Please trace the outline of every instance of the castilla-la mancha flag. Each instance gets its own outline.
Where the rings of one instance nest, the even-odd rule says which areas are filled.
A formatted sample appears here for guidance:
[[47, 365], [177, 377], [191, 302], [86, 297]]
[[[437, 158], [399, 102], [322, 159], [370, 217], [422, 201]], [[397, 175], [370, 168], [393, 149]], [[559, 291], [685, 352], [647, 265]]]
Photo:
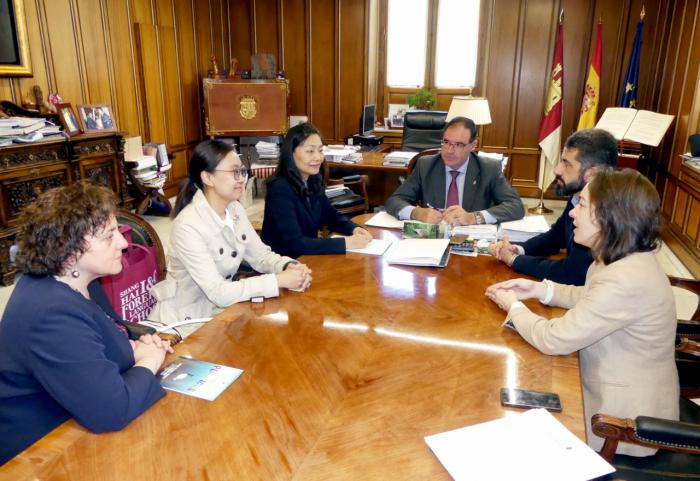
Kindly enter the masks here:
[[539, 132], [539, 145], [542, 150], [540, 161], [539, 184], [540, 188], [545, 190], [554, 178], [553, 171], [554, 166], [558, 163], [561, 155], [561, 134], [563, 91], [563, 28], [560, 21], [557, 28], [555, 46], [550, 76], [550, 81], [545, 106], [544, 113]]
[[596, 120], [599, 102], [602, 52], [602, 24], [600, 21], [597, 26], [597, 30], [596, 34], [597, 38], [594, 53], [591, 62], [585, 88], [577, 130], [592, 128], [596, 125]]

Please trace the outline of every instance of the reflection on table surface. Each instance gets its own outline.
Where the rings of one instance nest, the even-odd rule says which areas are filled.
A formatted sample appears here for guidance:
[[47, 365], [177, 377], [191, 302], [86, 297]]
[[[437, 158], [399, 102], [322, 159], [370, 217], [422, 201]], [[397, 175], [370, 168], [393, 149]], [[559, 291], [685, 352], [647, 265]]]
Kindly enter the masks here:
[[[586, 439], [577, 356], [556, 357], [542, 355], [511, 331], [500, 327], [505, 315], [482, 294], [489, 284], [514, 276], [506, 267], [487, 257], [470, 258], [453, 255], [445, 269], [390, 266], [380, 257], [354, 254], [301, 258], [313, 271], [314, 283], [306, 293], [286, 292], [261, 304], [244, 303], [232, 306], [177, 347], [175, 353], [244, 369], [244, 374], [212, 403], [172, 392], [119, 433], [92, 435], [70, 420], [0, 469], [0, 479], [85, 480], [164, 479], [260, 479], [264, 480], [451, 479], [423, 440], [423, 436], [494, 419], [520, 412], [500, 406], [499, 389], [507, 386], [560, 393], [564, 410], [555, 416], [582, 439]], [[398, 238], [399, 232], [372, 230], [377, 237]], [[537, 311], [550, 316], [553, 309], [528, 302]]]

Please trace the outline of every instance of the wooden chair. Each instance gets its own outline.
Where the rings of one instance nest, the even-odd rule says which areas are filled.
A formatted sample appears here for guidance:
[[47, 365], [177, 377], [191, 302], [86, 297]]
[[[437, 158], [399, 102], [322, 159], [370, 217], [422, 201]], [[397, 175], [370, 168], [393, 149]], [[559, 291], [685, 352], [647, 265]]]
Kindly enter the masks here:
[[155, 250], [158, 258], [158, 264], [159, 278], [164, 279], [166, 275], [166, 260], [163, 246], [154, 228], [144, 219], [138, 215], [122, 209], [119, 209], [116, 214], [117, 223], [120, 225], [129, 225], [132, 230], [132, 242], [143, 245], [148, 247], [155, 246]]
[[[600, 479], [609, 480], [644, 481], [677, 481], [681, 479], [700, 479], [700, 406], [684, 398], [680, 398], [680, 421], [673, 421], [644, 416], [640, 416], [634, 419], [624, 419], [597, 413], [592, 419], [592, 429], [595, 434], [605, 439], [600, 455], [616, 467], [617, 472]], [[655, 455], [646, 457], [636, 457], [614, 454], [620, 441], [643, 446], [660, 449]]]
[[340, 213], [345, 215], [366, 213], [369, 209], [369, 203], [367, 191], [367, 186], [369, 179], [367, 175], [356, 175], [348, 176], [338, 179], [333, 179], [329, 178], [329, 168], [327, 162], [323, 161], [324, 177], [326, 186], [344, 185], [350, 191], [340, 196], [329, 199], [332, 206]]

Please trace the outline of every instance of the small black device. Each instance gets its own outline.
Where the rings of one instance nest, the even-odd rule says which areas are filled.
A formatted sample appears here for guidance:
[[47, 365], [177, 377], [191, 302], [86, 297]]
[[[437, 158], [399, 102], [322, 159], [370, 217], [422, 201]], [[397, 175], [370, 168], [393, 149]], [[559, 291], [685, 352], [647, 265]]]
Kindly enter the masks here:
[[694, 134], [689, 137], [689, 141], [691, 150], [691, 155], [694, 157], [700, 157], [700, 134]]
[[501, 405], [509, 407], [526, 408], [544, 408], [550, 411], [561, 412], [562, 409], [559, 395], [555, 393], [545, 392], [541, 392], [511, 388], [501, 388], [500, 395], [501, 401]]

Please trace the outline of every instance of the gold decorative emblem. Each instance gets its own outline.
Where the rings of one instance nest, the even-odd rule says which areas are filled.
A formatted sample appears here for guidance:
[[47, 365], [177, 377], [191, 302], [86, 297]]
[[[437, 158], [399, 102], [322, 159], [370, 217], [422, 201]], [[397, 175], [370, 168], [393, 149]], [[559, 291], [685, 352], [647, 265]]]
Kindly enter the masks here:
[[251, 120], [256, 117], [257, 111], [257, 105], [256, 100], [253, 96], [247, 95], [243, 95], [240, 100], [240, 111], [241, 117], [247, 120]]

